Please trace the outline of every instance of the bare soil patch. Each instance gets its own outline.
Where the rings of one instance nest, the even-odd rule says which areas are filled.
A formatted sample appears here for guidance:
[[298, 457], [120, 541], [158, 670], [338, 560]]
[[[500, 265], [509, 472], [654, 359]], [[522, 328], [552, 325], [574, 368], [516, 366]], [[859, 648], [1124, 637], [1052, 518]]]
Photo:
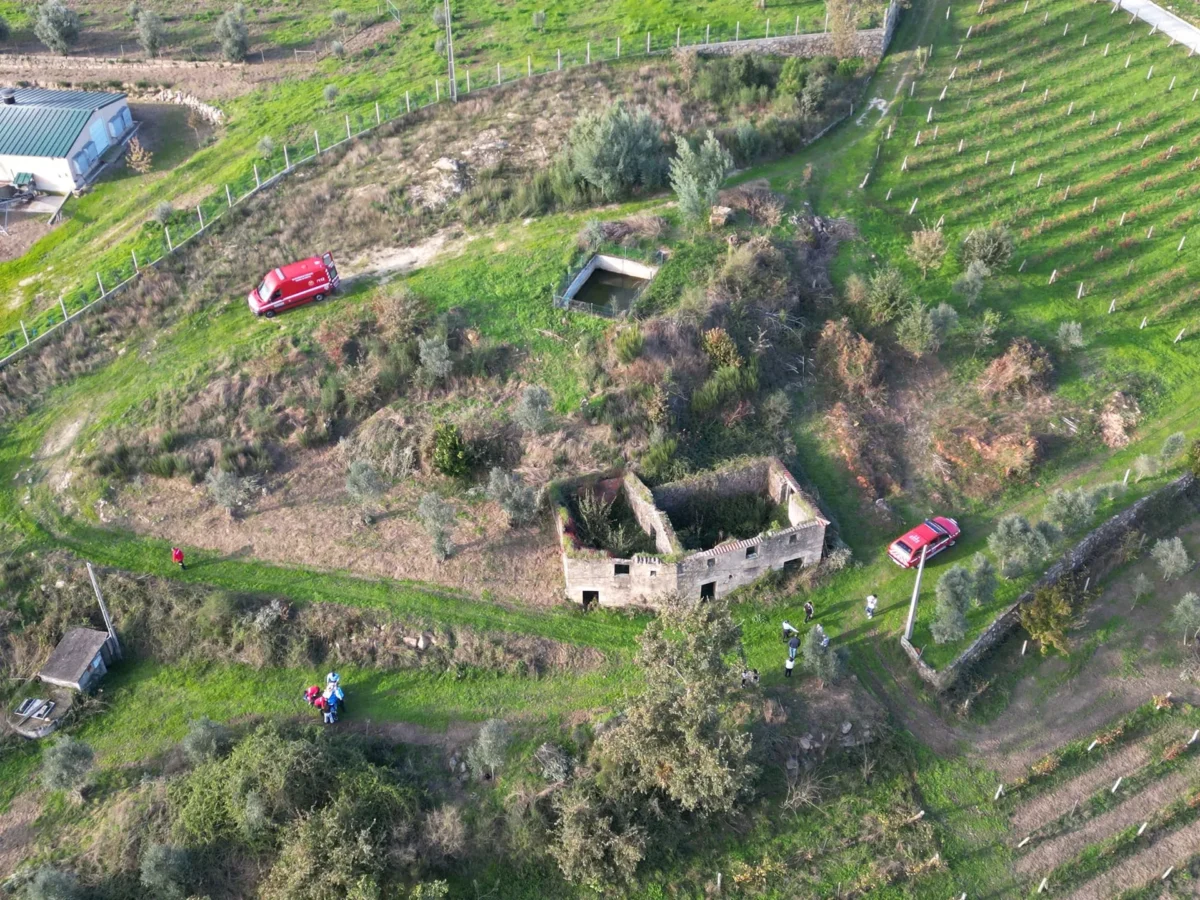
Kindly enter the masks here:
[[1200, 821], [1194, 821], [1188, 825], [1164, 836], [1139, 853], [1098, 877], [1086, 883], [1069, 895], [1069, 900], [1096, 900], [1115, 896], [1126, 890], [1142, 885], [1162, 875], [1168, 867], [1181, 864], [1192, 857], [1200, 843]]
[[1136, 825], [1148, 820], [1154, 812], [1176, 800], [1196, 774], [1200, 767], [1194, 762], [1158, 782], [1145, 788], [1113, 809], [1089, 820], [1081, 827], [1037, 846], [1029, 853], [1017, 860], [1016, 869], [1021, 875], [1046, 874], [1064, 862], [1073, 858], [1088, 846], [1101, 841], [1131, 825]]
[[1104, 785], [1111, 785], [1119, 777], [1126, 776], [1150, 760], [1149, 739], [1144, 739], [1111, 755], [1102, 763], [1061, 785], [1057, 788], [1022, 805], [1015, 811], [1011, 820], [1014, 832], [1023, 835], [1042, 827], [1069, 810], [1076, 801], [1082, 801]]
[[[49, 216], [45, 214], [10, 211], [5, 228], [8, 233], [0, 234], [0, 262], [20, 258], [31, 246], [51, 232], [54, 228], [49, 223]], [[15, 295], [13, 300], [19, 300], [21, 295]]]
[[38, 838], [34, 824], [42, 809], [33, 792], [27, 792], [17, 797], [8, 810], [0, 818], [0, 881], [11, 874], [26, 857], [32, 844]]

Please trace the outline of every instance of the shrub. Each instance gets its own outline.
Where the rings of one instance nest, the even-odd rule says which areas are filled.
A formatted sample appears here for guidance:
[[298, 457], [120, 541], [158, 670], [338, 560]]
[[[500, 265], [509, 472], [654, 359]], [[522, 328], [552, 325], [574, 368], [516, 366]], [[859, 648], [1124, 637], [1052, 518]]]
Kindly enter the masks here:
[[1200, 478], [1200, 439], [1196, 439], [1189, 448], [1186, 459], [1186, 465], [1188, 469], [1195, 477]]
[[567, 153], [573, 170], [580, 179], [598, 190], [606, 200], [614, 200], [639, 188], [652, 189], [662, 185], [666, 170], [665, 146], [661, 137], [662, 125], [643, 108], [631, 111], [620, 101], [601, 110], [583, 113], [574, 123], [569, 133]]
[[60, 0], [46, 0], [38, 7], [34, 27], [34, 34], [47, 48], [65, 55], [71, 47], [78, 41], [80, 29], [79, 15], [69, 8]]
[[1200, 635], [1200, 596], [1193, 592], [1187, 592], [1178, 602], [1173, 609], [1171, 627], [1182, 632], [1184, 645], [1189, 644], [1189, 634], [1191, 641], [1195, 641]]
[[942, 303], [930, 310], [930, 315], [935, 334], [939, 345], [939, 347], [958, 326], [958, 315], [956, 310], [947, 303]]
[[939, 644], [959, 640], [966, 634], [966, 624], [965, 613], [975, 589], [971, 572], [963, 565], [955, 565], [945, 572], [939, 580], [936, 589], [935, 615], [931, 628], [935, 642]]
[[339, 90], [337, 86], [333, 84], [328, 84], [324, 86], [322, 93], [326, 104], [332, 106], [336, 101], [339, 94]]
[[452, 423], [442, 423], [435, 427], [433, 439], [432, 465], [435, 470], [446, 477], [461, 480], [466, 478], [470, 473], [471, 465], [468, 446], [464, 440], [458, 427]]
[[338, 8], [333, 10], [330, 15], [332, 25], [344, 33], [349, 21], [349, 16], [345, 9]]
[[529, 385], [523, 391], [514, 414], [514, 418], [521, 427], [527, 431], [534, 433], [541, 433], [547, 430], [551, 421], [552, 398], [549, 392], [543, 387], [539, 385]]
[[1052, 523], [1065, 533], [1073, 534], [1084, 529], [1091, 521], [1097, 511], [1098, 499], [1097, 494], [1082, 487], [1074, 490], [1061, 489], [1054, 491], [1044, 507], [1043, 515], [1046, 520]]
[[436, 335], [425, 338], [418, 338], [418, 344], [420, 361], [423, 374], [430, 382], [439, 382], [444, 380], [451, 372], [453, 365], [448, 345], [445, 337]]
[[560, 747], [556, 744], [550, 743], [543, 743], [534, 754], [534, 760], [538, 765], [543, 778], [547, 781], [553, 783], [565, 782], [570, 776], [572, 769], [570, 756]]
[[743, 360], [735, 342], [725, 329], [720, 327], [714, 327], [703, 332], [701, 336], [701, 343], [704, 351], [716, 368], [736, 368], [742, 365]]
[[891, 266], [886, 266], [874, 271], [869, 280], [866, 295], [866, 306], [870, 322], [875, 325], [883, 325], [893, 320], [902, 309], [912, 302], [914, 298], [899, 270]]
[[1016, 514], [1005, 515], [998, 523], [996, 530], [988, 539], [988, 547], [1000, 560], [1002, 573], [1008, 578], [1014, 578], [1027, 571], [1047, 556], [1050, 551], [1052, 530], [1041, 527], [1032, 527], [1026, 518]]
[[605, 809], [593, 782], [587, 781], [573, 784], [555, 793], [553, 803], [557, 821], [548, 851], [568, 881], [601, 892], [610, 884], [622, 884], [631, 881], [644, 854], [647, 837], [643, 828], [624, 824]]
[[141, 144], [140, 140], [135, 136], [129, 142], [126, 149], [125, 158], [126, 165], [133, 171], [139, 174], [147, 174], [152, 168], [153, 154]]
[[[330, 52], [337, 58], [341, 58], [345, 56], [345, 46], [342, 41], [334, 40], [329, 45]], [[336, 92], [332, 97], [328, 96], [328, 88], [334, 86], [330, 85], [326, 89], [326, 102], [332, 104], [336, 97]]]
[[142, 10], [138, 0], [131, 0], [131, 1], [126, 8], [126, 16], [132, 25], [136, 23]]
[[260, 156], [264, 159], [269, 159], [276, 153], [276, 142], [269, 136], [265, 135], [257, 142], [257, 150]]
[[940, 267], [947, 249], [944, 233], [937, 229], [923, 229], [912, 233], [911, 242], [907, 250], [908, 256], [921, 269], [922, 279], [926, 278], [929, 269]]
[[1133, 601], [1131, 608], [1136, 605], [1141, 598], [1148, 596], [1153, 592], [1153, 586], [1149, 577], [1144, 573], [1138, 573], [1133, 582], [1131, 588], [1131, 592]]
[[495, 466], [489, 473], [488, 497], [499, 504], [505, 513], [510, 527], [525, 525], [532, 521], [536, 515], [539, 504], [539, 494], [535, 488], [525, 484], [519, 474], [506, 472]]
[[1191, 561], [1182, 540], [1178, 537], [1158, 540], [1151, 551], [1151, 556], [1160, 567], [1164, 580], [1170, 581], [1180, 577], [1191, 568]]
[[717, 201], [720, 186], [733, 166], [733, 159], [709, 130], [699, 152], [694, 151], [686, 138], [681, 135], [676, 136], [677, 154], [670, 164], [670, 183], [677, 196], [679, 209], [686, 221], [696, 222], [705, 218]]
[[1081, 323], [1075, 322], [1062, 322], [1058, 328], [1057, 339], [1060, 349], [1066, 353], [1082, 348], [1085, 344]]
[[990, 560], [981, 553], [977, 552], [973, 558], [972, 582], [973, 586], [972, 597], [977, 606], [983, 606], [993, 601], [997, 582], [995, 570]]
[[824, 105], [827, 86], [827, 80], [824, 75], [817, 74], [808, 79], [800, 96], [800, 111], [802, 116], [806, 118], [814, 118], [819, 114]]
[[212, 720], [205, 716], [190, 722], [187, 733], [182, 742], [183, 752], [192, 765], [197, 766], [212, 759], [225, 755], [232, 745], [232, 736], [226, 726]]
[[155, 13], [151, 11], [141, 11], [137, 17], [136, 29], [139, 43], [149, 57], [157, 57], [166, 40], [166, 29], [162, 19]]
[[23, 900], [81, 900], [84, 896], [84, 892], [74, 874], [50, 867], [41, 867], [34, 871], [28, 881], [24, 883], [15, 896]]
[[460, 809], [452, 804], [445, 804], [429, 812], [424, 822], [422, 843], [434, 860], [439, 861], [461, 857], [467, 849], [467, 826]]
[[1181, 432], [1177, 432], [1171, 434], [1165, 439], [1159, 454], [1161, 460], [1164, 466], [1170, 466], [1180, 455], [1186, 447], [1186, 436]]
[[635, 323], [620, 330], [615, 337], [614, 346], [618, 360], [623, 364], [630, 364], [641, 355], [644, 347], [644, 336], [639, 326]]
[[805, 635], [801, 647], [802, 667], [824, 684], [831, 684], [836, 682], [844, 672], [844, 662], [838, 653], [829, 645], [822, 625], [814, 624]]
[[1043, 655], [1052, 647], [1065, 655], [1071, 651], [1066, 633], [1073, 620], [1075, 606], [1084, 599], [1072, 575], [1059, 580], [1056, 584], [1039, 588], [1034, 591], [1033, 598], [1020, 606], [1019, 614], [1021, 623], [1032, 639], [1040, 643]]
[[940, 344], [940, 340], [929, 309], [921, 300], [914, 300], [900, 318], [896, 328], [896, 337], [900, 346], [919, 359], [927, 353], [936, 352]]
[[509, 728], [503, 720], [491, 719], [486, 721], [468, 751], [468, 763], [477, 778], [494, 778], [495, 770], [503, 765], [510, 738]]
[[991, 362], [980, 378], [978, 383], [979, 391], [985, 395], [1013, 394], [1027, 395], [1042, 391], [1047, 387], [1053, 368], [1049, 356], [1044, 349], [1026, 338], [1017, 338], [1002, 355]]
[[547, 15], [545, 10], [534, 11], [532, 15], [532, 27], [540, 32], [544, 32]]
[[432, 13], [432, 18], [435, 26], [444, 28], [446, 24], [446, 20], [444, 7], [439, 4], [434, 6]]
[[153, 897], [165, 900], [183, 900], [187, 895], [186, 886], [191, 879], [191, 862], [188, 852], [185, 848], [158, 843], [151, 843], [146, 846], [140, 861], [140, 883]]
[[800, 57], [788, 57], [784, 62], [777, 82], [776, 89], [778, 94], [787, 95], [798, 97], [804, 88], [808, 75], [808, 68], [807, 61]]
[[968, 308], [972, 307], [981, 297], [991, 272], [989, 268], [982, 262], [976, 259], [971, 261], [963, 275], [956, 279], [952, 287], [953, 291], [963, 297], [967, 304]]
[[252, 476], [242, 477], [231, 471], [225, 471], [215, 466], [205, 475], [205, 486], [211, 500], [224, 509], [232, 516], [239, 508], [248, 503], [257, 485], [257, 479]]
[[972, 261], [977, 260], [993, 271], [1002, 269], [1010, 262], [1014, 248], [1012, 236], [1007, 229], [1001, 226], [991, 226], [984, 228], [977, 228], [968, 233], [963, 245], [963, 261], [966, 266]]
[[1132, 467], [1135, 475], [1135, 481], [1139, 482], [1146, 478], [1152, 477], [1157, 474], [1159, 466], [1159, 458], [1146, 454], [1141, 454], [1135, 459]]
[[433, 551], [439, 560], [445, 560], [453, 553], [454, 547], [450, 535], [450, 529], [454, 523], [455, 513], [452, 506], [436, 494], [428, 493], [421, 498], [418, 507], [418, 516], [432, 540]]
[[386, 486], [382, 478], [370, 462], [362, 459], [353, 460], [349, 468], [345, 483], [345, 489], [351, 500], [361, 508], [366, 509], [373, 505], [386, 492]]
[[221, 47], [223, 55], [230, 61], [240, 62], [244, 60], [249, 48], [249, 34], [246, 22], [246, 9], [243, 4], [238, 3], [218, 20], [215, 30], [215, 36]]
[[173, 206], [167, 201], [161, 201], [155, 207], [153, 215], [155, 220], [164, 227], [168, 225], [174, 213]]
[[78, 795], [91, 770], [94, 760], [93, 750], [88, 744], [78, 741], [67, 735], [63, 735], [43, 753], [41, 779], [42, 783], [48, 790], [62, 790], [73, 791]]

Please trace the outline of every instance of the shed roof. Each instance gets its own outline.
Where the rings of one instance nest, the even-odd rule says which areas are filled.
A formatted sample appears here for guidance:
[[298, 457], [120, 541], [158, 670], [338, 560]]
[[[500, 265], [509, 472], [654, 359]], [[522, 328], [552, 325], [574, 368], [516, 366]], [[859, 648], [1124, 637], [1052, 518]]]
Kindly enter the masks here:
[[11, 90], [15, 103], [0, 102], [0, 154], [22, 156], [64, 158], [90, 118], [93, 111], [125, 99], [124, 93], [55, 90], [40, 88], [23, 88]]
[[67, 632], [57, 646], [39, 673], [39, 677], [50, 682], [75, 684], [79, 681], [109, 638], [106, 632], [85, 628], [74, 628]]

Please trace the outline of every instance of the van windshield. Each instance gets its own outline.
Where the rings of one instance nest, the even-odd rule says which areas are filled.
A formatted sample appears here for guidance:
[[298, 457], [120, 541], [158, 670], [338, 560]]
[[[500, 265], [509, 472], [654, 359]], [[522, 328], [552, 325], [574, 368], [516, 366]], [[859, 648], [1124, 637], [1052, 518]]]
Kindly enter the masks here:
[[902, 541], [898, 540], [893, 544], [893, 550], [899, 554], [906, 557], [911, 556], [912, 551], [910, 547]]
[[267, 282], [264, 280], [258, 287], [256, 292], [261, 300], [266, 300], [268, 296]]

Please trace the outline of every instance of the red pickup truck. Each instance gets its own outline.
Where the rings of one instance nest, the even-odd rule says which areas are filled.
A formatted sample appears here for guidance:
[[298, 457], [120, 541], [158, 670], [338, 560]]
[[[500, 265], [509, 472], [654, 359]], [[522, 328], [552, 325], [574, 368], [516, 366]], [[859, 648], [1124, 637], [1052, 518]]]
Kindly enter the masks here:
[[248, 298], [249, 307], [256, 316], [272, 317], [277, 313], [309, 302], [318, 301], [337, 291], [340, 285], [340, 278], [330, 252], [274, 269], [268, 273], [257, 287], [250, 291]]

